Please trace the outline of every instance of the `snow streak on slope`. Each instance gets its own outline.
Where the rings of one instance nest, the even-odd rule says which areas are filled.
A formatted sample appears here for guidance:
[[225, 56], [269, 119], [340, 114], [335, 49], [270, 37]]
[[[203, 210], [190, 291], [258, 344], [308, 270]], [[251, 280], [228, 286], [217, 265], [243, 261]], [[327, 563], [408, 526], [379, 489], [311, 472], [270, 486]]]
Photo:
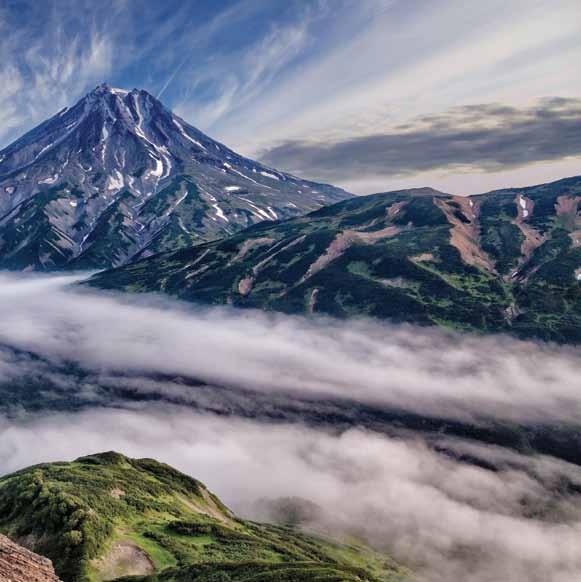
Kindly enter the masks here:
[[[214, 239], [266, 219], [283, 218], [301, 214], [350, 196], [340, 189], [306, 181], [278, 172], [239, 155], [211, 139], [172, 113], [146, 91], [125, 91], [102, 84], [74, 106], [59, 113], [0, 152], [0, 266], [31, 269], [78, 268], [99, 268], [122, 264], [134, 257]], [[65, 233], [70, 243], [54, 250], [55, 238], [66, 222]], [[232, 192], [241, 193], [250, 202], [231, 196]], [[64, 201], [56, 210], [52, 202]], [[188, 196], [187, 204], [175, 204]]]

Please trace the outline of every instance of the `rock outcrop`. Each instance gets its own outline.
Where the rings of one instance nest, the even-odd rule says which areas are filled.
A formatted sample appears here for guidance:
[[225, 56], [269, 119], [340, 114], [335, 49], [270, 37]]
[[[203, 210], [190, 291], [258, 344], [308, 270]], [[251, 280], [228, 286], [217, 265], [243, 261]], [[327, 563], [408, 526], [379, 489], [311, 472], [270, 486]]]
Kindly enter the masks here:
[[0, 534], [0, 582], [60, 582], [54, 571], [51, 561], [28, 550], [13, 542], [8, 538]]

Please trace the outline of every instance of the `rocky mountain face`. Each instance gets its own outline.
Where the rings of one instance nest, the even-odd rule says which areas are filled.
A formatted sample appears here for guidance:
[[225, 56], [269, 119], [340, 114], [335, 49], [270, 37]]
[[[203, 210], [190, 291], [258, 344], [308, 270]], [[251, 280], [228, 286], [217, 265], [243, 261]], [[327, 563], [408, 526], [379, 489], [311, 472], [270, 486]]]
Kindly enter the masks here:
[[0, 581], [5, 582], [60, 582], [54, 571], [51, 561], [30, 551], [15, 543], [5, 536], [0, 533]]
[[95, 276], [89, 283], [102, 288], [136, 291], [162, 291], [190, 301], [229, 304], [294, 313], [323, 313], [342, 317], [362, 315], [395, 321], [481, 331], [499, 331], [565, 342], [581, 343], [581, 176], [535, 187], [502, 190], [469, 197], [451, 196], [428, 188], [385, 193], [351, 199], [316, 211], [304, 217], [258, 226], [220, 241], [157, 256]]
[[101, 268], [120, 265], [133, 258], [203, 242], [234, 233], [257, 222], [289, 218], [349, 197], [348, 193], [332, 186], [305, 181], [243, 157], [205, 135], [171, 112], [147, 92], [135, 89], [129, 92], [102, 84], [72, 107], [63, 110], [0, 152], [0, 268], [39, 270]]
[[[114, 451], [80, 458], [75, 461], [37, 465], [0, 478], [0, 529], [15, 537], [28, 536], [37, 552], [50, 557], [64, 582], [85, 582], [89, 580], [126, 580], [125, 576], [141, 576], [129, 579], [153, 582], [217, 582], [279, 582], [283, 580], [306, 582], [323, 579], [329, 582], [402, 582], [406, 572], [384, 555], [357, 543], [343, 544], [289, 529], [239, 519], [200, 482], [164, 464], [151, 459], [131, 459]], [[56, 580], [56, 578], [37, 578], [39, 582]], [[23, 578], [22, 582], [36, 582], [36, 578]], [[49, 564], [48, 560], [39, 559], [38, 564]], [[0, 569], [3, 554], [0, 544]]]

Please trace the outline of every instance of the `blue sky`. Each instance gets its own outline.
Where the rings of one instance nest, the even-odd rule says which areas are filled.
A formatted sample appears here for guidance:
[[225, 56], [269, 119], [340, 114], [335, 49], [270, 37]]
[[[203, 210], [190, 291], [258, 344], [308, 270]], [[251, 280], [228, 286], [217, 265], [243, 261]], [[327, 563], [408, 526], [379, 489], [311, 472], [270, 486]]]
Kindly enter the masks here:
[[146, 89], [194, 125], [242, 153], [305, 176], [323, 179], [362, 193], [429, 184], [450, 192], [473, 193], [507, 185], [524, 185], [581, 173], [581, 91], [581, 2], [577, 0], [488, 0], [484, 2], [451, 0], [125, 0], [0, 0], [0, 147], [104, 81], [118, 87]]

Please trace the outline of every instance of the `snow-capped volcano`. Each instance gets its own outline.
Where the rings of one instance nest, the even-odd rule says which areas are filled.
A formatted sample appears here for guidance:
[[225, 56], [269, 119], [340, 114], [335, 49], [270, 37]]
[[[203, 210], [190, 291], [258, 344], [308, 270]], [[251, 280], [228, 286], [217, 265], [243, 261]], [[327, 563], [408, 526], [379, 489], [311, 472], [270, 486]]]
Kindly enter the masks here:
[[125, 91], [102, 84], [70, 108], [66, 108], [22, 137], [0, 152], [0, 267], [37, 269], [72, 268], [102, 268], [122, 264], [134, 257], [202, 242], [233, 233], [257, 222], [291, 217], [349, 197], [348, 193], [331, 186], [302, 180], [243, 157], [210, 138], [171, 112], [147, 92], [140, 90]]

